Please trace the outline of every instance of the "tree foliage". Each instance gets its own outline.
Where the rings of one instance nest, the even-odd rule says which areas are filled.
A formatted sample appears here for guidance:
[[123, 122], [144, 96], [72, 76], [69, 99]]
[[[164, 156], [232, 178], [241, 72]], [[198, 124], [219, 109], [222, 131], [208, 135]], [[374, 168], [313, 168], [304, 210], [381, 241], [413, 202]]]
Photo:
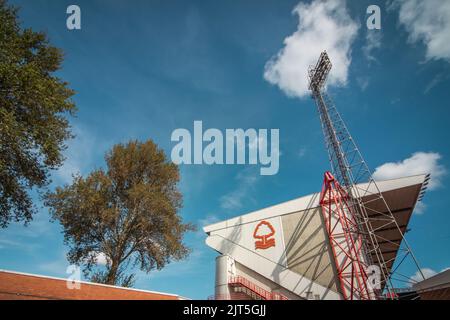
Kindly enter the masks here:
[[[71, 185], [60, 187], [46, 196], [46, 202], [54, 219], [59, 221], [64, 229], [65, 243], [69, 245], [68, 260], [72, 263], [84, 266], [84, 273], [96, 282], [128, 286], [133, 283], [133, 274], [129, 272], [135, 265], [145, 272], [162, 268], [172, 260], [179, 260], [187, 257], [189, 250], [183, 243], [183, 236], [187, 231], [194, 230], [194, 225], [184, 224], [177, 212], [182, 206], [182, 196], [178, 189], [179, 175], [178, 166], [167, 160], [163, 150], [150, 140], [143, 143], [136, 141], [115, 145], [105, 157], [107, 170], [99, 169], [92, 172], [85, 178], [77, 175]], [[106, 257], [106, 266], [103, 270], [96, 265], [96, 259], [100, 253]]]
[[66, 115], [75, 113], [75, 107], [70, 98], [73, 94], [65, 82], [53, 75], [60, 68], [63, 57], [61, 50], [50, 45], [45, 34], [32, 31], [31, 29], [21, 29], [17, 17], [17, 10], [9, 6], [5, 0], [0, 0], [0, 227], [6, 227], [12, 221], [22, 221], [26, 223], [30, 221], [35, 210], [29, 192], [33, 188], [41, 189], [49, 184], [49, 172], [62, 164], [63, 159], [62, 152], [65, 147], [64, 141], [71, 136], [70, 129]]

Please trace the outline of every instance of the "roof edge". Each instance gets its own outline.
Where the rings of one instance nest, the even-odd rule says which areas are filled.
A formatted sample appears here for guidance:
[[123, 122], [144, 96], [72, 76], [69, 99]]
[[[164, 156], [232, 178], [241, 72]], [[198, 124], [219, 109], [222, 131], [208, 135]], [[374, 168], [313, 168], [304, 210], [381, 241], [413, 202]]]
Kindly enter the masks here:
[[[82, 284], [97, 286], [112, 288], [131, 291], [139, 292], [156, 294], [170, 296], [177, 297], [181, 299], [189, 299], [175, 294], [167, 293], [155, 291], [141, 289], [116, 286], [112, 285], [96, 283], [87, 281], [73, 281]], [[33, 277], [38, 278], [55, 280], [62, 281], [67, 281], [68, 279], [51, 276], [41, 275], [10, 270], [0, 269], [0, 273], [14, 274], [17, 275]]]
[[[320, 192], [316, 192], [311, 194], [299, 197], [266, 207], [255, 210], [244, 214], [239, 216], [235, 216], [231, 218], [213, 223], [214, 224], [207, 225], [202, 228], [205, 233], [208, 234], [213, 231], [225, 228], [234, 225], [233, 221], [240, 218], [255, 214], [255, 215], [263, 211], [269, 210], [269, 209], [285, 205], [291, 204], [294, 202], [310, 202], [314, 200]], [[414, 175], [391, 179], [375, 181], [380, 188], [379, 184], [384, 184], [388, 185], [392, 182], [406, 180], [417, 180], [417, 182], [402, 186], [401, 187], [411, 186], [409, 185], [423, 184], [426, 180], [429, 175], [427, 174], [418, 174]], [[395, 188], [388, 188], [385, 190], [379, 190], [383, 192], [397, 189]], [[293, 212], [287, 212], [279, 215], [289, 214]], [[357, 184], [362, 185], [367, 184], [367, 181], [366, 183]], [[261, 217], [262, 220], [268, 217]]]

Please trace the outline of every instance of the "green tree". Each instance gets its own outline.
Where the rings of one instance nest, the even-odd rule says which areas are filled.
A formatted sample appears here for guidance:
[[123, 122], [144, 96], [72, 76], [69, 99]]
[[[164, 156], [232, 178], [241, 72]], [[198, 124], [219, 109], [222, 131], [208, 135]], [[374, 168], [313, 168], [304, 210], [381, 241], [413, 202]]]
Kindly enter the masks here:
[[6, 0], [0, 0], [0, 227], [5, 228], [12, 221], [21, 221], [28, 224], [36, 210], [28, 191], [34, 188], [41, 192], [49, 183], [49, 172], [62, 164], [63, 159], [62, 152], [65, 147], [64, 141], [71, 136], [67, 115], [73, 115], [75, 107], [70, 98], [74, 92], [67, 87], [67, 83], [52, 74], [60, 68], [63, 56], [60, 50], [50, 45], [45, 34], [35, 32], [30, 29], [21, 30], [17, 16], [17, 9], [7, 5]]
[[[154, 269], [162, 269], [169, 261], [184, 259], [189, 253], [190, 249], [183, 244], [183, 237], [186, 232], [196, 229], [192, 224], [184, 224], [177, 212], [182, 206], [182, 196], [178, 189], [179, 175], [178, 167], [167, 159], [165, 153], [150, 140], [144, 143], [136, 141], [116, 145], [106, 155], [107, 171], [100, 169], [93, 171], [85, 178], [76, 176], [72, 184], [57, 188], [46, 196], [46, 204], [49, 208], [53, 218], [63, 225], [65, 242], [70, 248], [68, 255], [69, 262], [83, 266], [84, 274], [96, 282], [115, 285], [130, 286], [133, 282], [134, 274], [130, 271], [137, 266], [147, 273]], [[99, 268], [96, 259], [100, 253], [106, 259], [106, 268]]]

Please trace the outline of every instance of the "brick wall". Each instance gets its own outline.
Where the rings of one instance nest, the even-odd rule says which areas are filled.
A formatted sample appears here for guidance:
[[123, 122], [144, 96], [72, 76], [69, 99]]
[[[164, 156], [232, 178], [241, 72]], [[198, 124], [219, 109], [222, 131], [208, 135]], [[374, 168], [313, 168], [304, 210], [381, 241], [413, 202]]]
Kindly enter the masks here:
[[40, 300], [177, 300], [180, 298], [175, 295], [145, 291], [87, 283], [80, 283], [80, 289], [68, 289], [66, 285], [66, 280], [39, 276], [0, 271], [0, 300], [21, 300], [25, 299]]

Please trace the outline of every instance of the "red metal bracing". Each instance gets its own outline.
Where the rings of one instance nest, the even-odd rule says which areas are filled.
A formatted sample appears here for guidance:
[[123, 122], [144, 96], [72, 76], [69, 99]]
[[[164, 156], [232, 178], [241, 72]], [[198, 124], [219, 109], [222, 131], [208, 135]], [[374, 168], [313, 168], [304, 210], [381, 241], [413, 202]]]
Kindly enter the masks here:
[[330, 172], [326, 172], [324, 176], [324, 180], [320, 198], [320, 203], [330, 244], [334, 257], [336, 270], [341, 293], [345, 300], [352, 300], [356, 299], [367, 300], [375, 299], [375, 295], [369, 286], [367, 272], [367, 264], [364, 257], [363, 240], [354, 217], [355, 212], [352, 212], [354, 207], [351, 203], [352, 200], [346, 192]]
[[288, 298], [280, 293], [276, 292], [270, 292], [258, 286], [252, 282], [245, 278], [241, 276], [233, 276], [229, 278], [229, 285], [232, 287], [242, 287], [246, 288], [255, 294], [259, 297], [264, 300], [288, 300]]

